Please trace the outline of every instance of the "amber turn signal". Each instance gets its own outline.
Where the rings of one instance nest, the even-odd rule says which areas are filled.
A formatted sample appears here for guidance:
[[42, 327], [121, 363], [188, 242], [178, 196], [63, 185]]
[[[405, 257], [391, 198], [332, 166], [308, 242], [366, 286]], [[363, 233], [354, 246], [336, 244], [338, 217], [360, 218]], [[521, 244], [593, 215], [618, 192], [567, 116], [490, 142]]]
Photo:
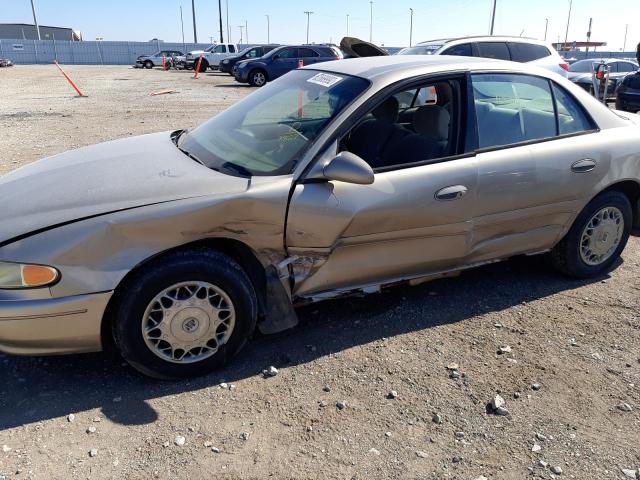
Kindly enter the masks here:
[[22, 278], [23, 286], [28, 287], [34, 287], [48, 285], [56, 281], [58, 277], [58, 273], [55, 269], [46, 266], [32, 265], [22, 265]]

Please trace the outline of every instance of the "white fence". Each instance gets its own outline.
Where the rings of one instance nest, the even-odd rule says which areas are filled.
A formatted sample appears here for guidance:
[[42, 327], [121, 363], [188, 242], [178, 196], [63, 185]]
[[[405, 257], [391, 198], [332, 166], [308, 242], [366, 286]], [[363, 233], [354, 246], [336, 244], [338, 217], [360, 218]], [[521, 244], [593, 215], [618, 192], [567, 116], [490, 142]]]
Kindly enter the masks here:
[[207, 48], [211, 44], [148, 42], [104, 41], [84, 41], [80, 42], [47, 40], [6, 40], [0, 40], [0, 58], [7, 58], [18, 64], [46, 64], [51, 63], [56, 59], [63, 64], [102, 64], [129, 65], [134, 63], [139, 55], [152, 54], [161, 50], [177, 50], [185, 52], [193, 50]]

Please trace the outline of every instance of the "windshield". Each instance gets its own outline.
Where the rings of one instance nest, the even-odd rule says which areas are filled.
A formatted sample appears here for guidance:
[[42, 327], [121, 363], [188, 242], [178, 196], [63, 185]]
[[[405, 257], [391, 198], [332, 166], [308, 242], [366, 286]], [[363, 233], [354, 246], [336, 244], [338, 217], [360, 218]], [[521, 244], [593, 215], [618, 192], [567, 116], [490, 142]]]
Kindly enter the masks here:
[[593, 60], [582, 60], [572, 64], [569, 69], [570, 72], [585, 73], [593, 72], [595, 64]]
[[405, 48], [400, 51], [396, 54], [400, 55], [432, 55], [436, 51], [440, 49], [444, 45], [440, 44], [429, 44], [427, 45], [423, 45]]
[[369, 82], [361, 78], [309, 70], [294, 70], [250, 95], [241, 101], [180, 138], [179, 147], [186, 153], [194, 157], [210, 168], [228, 173], [244, 176], [288, 175], [306, 149], [312, 144], [328, 124], [349, 104], [367, 89]]

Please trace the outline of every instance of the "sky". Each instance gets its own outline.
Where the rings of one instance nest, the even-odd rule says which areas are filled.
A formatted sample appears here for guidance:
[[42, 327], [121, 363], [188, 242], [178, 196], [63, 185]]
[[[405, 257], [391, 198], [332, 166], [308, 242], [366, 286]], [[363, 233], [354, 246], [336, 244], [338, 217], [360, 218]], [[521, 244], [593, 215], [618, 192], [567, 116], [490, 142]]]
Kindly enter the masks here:
[[[229, 29], [233, 43], [240, 40], [240, 25], [247, 25], [247, 31], [243, 35], [243, 43], [305, 43], [306, 37], [307, 17], [304, 12], [310, 10], [309, 41], [338, 43], [347, 33], [347, 15], [349, 15], [349, 35], [369, 40], [371, 4], [368, 0], [222, 0], [224, 38], [227, 39], [226, 8], [228, 3]], [[193, 32], [191, 0], [35, 0], [39, 24], [69, 27], [81, 31], [84, 39], [145, 41], [155, 38], [167, 41], [181, 42], [180, 5], [183, 10], [185, 42], [193, 42]], [[410, 7], [414, 10], [412, 43], [436, 38], [488, 34], [493, 0], [373, 0], [373, 43], [393, 47], [408, 46], [410, 39]], [[606, 50], [619, 51], [623, 46], [626, 23], [628, 27], [626, 50], [633, 51], [640, 40], [640, 15], [637, 0], [573, 0], [568, 40], [586, 40], [589, 18], [593, 17], [592, 40], [609, 42]], [[549, 19], [547, 38], [551, 42], [564, 41], [570, 0], [497, 0], [494, 34], [519, 35], [543, 38], [545, 33], [545, 18]], [[218, 0], [195, 0], [198, 38], [201, 43], [219, 38]], [[30, 0], [0, 0], [0, 23], [33, 23]], [[268, 39], [266, 15], [269, 15], [270, 34]]]

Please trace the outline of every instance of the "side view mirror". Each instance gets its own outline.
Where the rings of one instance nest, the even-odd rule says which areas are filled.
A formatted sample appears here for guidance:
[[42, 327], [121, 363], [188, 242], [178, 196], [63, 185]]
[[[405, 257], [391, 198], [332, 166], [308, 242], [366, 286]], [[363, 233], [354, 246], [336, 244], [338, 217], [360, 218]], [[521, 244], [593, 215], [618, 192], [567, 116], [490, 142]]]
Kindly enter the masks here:
[[365, 162], [362, 158], [350, 152], [345, 151], [339, 153], [325, 165], [322, 172], [325, 179], [332, 181], [339, 181], [354, 184], [368, 185], [374, 183], [374, 173], [370, 165]]

